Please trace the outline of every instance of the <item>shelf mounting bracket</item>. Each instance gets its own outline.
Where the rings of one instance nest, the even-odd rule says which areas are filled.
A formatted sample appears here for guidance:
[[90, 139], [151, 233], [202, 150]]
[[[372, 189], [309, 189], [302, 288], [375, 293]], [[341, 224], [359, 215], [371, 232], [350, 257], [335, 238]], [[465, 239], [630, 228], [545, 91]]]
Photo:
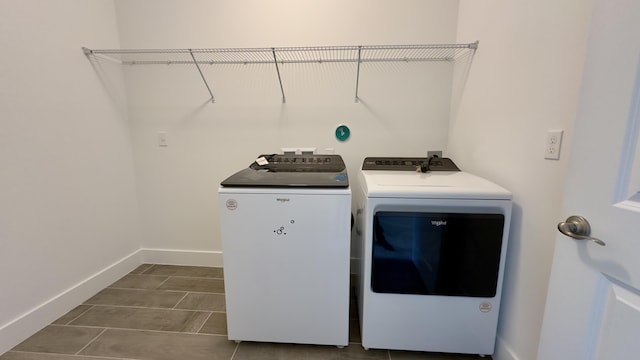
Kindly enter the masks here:
[[278, 64], [275, 48], [271, 48], [272, 52], [275, 66], [278, 78], [282, 96], [282, 102], [283, 104], [286, 103], [286, 99], [284, 91]]
[[359, 101], [358, 93], [359, 85], [359, 76], [360, 72], [361, 56], [362, 47], [361, 44], [358, 48], [357, 68], [356, 78], [355, 95], [355, 103], [358, 103]]
[[213, 94], [199, 65], [193, 53], [192, 49], [188, 49], [189, 53], [190, 54], [197, 69], [209, 93], [211, 97], [211, 102], [215, 104], [215, 99]]

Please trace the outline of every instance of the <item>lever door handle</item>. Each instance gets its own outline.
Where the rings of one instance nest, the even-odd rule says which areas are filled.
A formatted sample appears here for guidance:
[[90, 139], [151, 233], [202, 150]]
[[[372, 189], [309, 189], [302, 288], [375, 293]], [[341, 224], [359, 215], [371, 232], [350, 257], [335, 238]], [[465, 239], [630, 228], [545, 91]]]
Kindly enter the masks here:
[[599, 245], [604, 246], [606, 245], [605, 242], [597, 238], [590, 236], [591, 230], [590, 224], [585, 218], [581, 216], [574, 215], [570, 216], [563, 222], [558, 223], [557, 227], [560, 232], [565, 235], [578, 240], [589, 240]]

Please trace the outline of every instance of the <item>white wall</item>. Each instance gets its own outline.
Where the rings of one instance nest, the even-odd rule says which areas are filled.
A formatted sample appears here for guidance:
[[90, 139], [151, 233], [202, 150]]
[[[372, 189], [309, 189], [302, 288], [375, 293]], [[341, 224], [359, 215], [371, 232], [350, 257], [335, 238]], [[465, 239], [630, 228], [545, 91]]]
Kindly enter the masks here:
[[[220, 243], [217, 202], [217, 186], [224, 178], [249, 165], [259, 153], [279, 152], [281, 147], [304, 147], [333, 148], [345, 158], [351, 174], [355, 174], [365, 156], [422, 155], [428, 150], [445, 148], [447, 139], [452, 70], [450, 64], [363, 64], [360, 80], [360, 103], [354, 103], [356, 64], [328, 64], [284, 65], [281, 69], [287, 102], [283, 105], [273, 65], [203, 66], [216, 98], [216, 104], [208, 103], [208, 94], [195, 68], [173, 65], [127, 67], [126, 71], [143, 229], [143, 247], [149, 251], [168, 250], [177, 254], [192, 253], [210, 264], [220, 261]], [[457, 1], [448, 0], [352, 1], [333, 0], [319, 1], [278, 0], [198, 1], [116, 1], [123, 48], [191, 48], [398, 44], [455, 43]], [[334, 129], [340, 123], [347, 123], [352, 129], [352, 139], [342, 144], [334, 139]], [[159, 148], [156, 142], [157, 131], [167, 131], [169, 147]], [[473, 35], [467, 42], [476, 41]]]
[[[119, 47], [113, 1], [66, 0], [53, 2], [29, 0], [13, 1], [1, 0], [0, 8], [0, 128], [0, 354], [80, 302], [97, 290], [92, 287], [108, 284], [109, 276], [103, 276], [105, 270], [129, 256], [139, 248], [138, 216], [129, 126], [126, 116], [121, 70], [110, 68], [94, 69], [81, 50], [82, 45], [100, 44], [106, 47]], [[83, 287], [81, 291], [71, 290], [96, 275], [101, 280]], [[100, 72], [109, 74], [103, 84], [98, 76]]]
[[[493, 180], [511, 190], [514, 195], [514, 210], [505, 282], [496, 359], [535, 359], [543, 314], [557, 223], [568, 216], [559, 212], [583, 65], [587, 29], [591, 7], [591, 1], [483, 1], [461, 0], [459, 9], [458, 38], [478, 37], [480, 43], [459, 105], [451, 111], [457, 114], [451, 122], [449, 151], [462, 168]], [[546, 130], [565, 129], [561, 159], [557, 161], [542, 159]]]

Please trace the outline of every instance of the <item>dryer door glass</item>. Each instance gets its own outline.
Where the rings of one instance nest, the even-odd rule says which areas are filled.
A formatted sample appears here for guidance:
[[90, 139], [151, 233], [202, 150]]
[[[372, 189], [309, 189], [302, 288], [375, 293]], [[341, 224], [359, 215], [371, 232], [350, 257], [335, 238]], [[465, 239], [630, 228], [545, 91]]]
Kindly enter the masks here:
[[504, 224], [504, 214], [436, 213], [410, 212], [378, 212], [374, 215], [373, 230], [373, 258], [371, 276], [371, 287], [374, 292], [387, 293], [437, 295], [480, 297], [492, 297], [496, 294]]

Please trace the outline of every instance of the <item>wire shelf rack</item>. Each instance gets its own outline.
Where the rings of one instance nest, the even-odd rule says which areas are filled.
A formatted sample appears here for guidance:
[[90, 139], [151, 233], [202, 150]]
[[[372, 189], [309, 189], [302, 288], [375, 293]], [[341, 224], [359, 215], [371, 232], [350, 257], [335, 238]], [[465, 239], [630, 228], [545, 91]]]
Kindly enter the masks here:
[[427, 62], [438, 61], [453, 62], [460, 58], [474, 54], [478, 46], [478, 41], [472, 43], [460, 44], [387, 45], [289, 47], [251, 48], [144, 49], [96, 49], [82, 48], [87, 57], [95, 57], [104, 59], [124, 65], [195, 65], [211, 97], [211, 101], [216, 102], [213, 93], [200, 67], [202, 65], [261, 64], [273, 64], [278, 76], [283, 102], [286, 102], [279, 66], [283, 64], [298, 63], [356, 63], [356, 75], [355, 101], [358, 102], [358, 88], [360, 72], [360, 64], [370, 62]]

